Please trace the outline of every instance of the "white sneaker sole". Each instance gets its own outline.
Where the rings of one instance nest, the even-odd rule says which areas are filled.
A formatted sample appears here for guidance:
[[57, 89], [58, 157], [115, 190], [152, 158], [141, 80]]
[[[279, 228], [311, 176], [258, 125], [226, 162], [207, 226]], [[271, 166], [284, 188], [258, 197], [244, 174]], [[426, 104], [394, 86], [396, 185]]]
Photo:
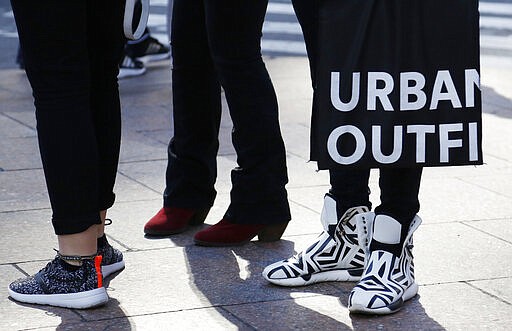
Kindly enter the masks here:
[[123, 259], [122, 261], [108, 265], [101, 266], [101, 269], [103, 277], [105, 278], [114, 273], [125, 268], [125, 263]]
[[138, 76], [142, 75], [146, 72], [146, 68], [132, 69], [127, 69], [121, 68], [117, 77], [119, 79], [123, 79], [125, 78]]
[[393, 303], [387, 306], [378, 308], [369, 308], [365, 306], [358, 304], [353, 304], [348, 308], [350, 312], [355, 313], [369, 314], [384, 315], [395, 313], [399, 311], [403, 305], [404, 302], [414, 297], [418, 292], [418, 285], [415, 281], [409, 288], [408, 287], [401, 298]]
[[105, 288], [101, 287], [96, 289], [82, 292], [65, 294], [23, 294], [15, 292], [8, 288], [9, 295], [15, 300], [20, 302], [38, 304], [55, 306], [68, 308], [83, 309], [100, 306], [106, 303], [109, 299]]
[[263, 276], [266, 280], [276, 285], [283, 286], [291, 287], [300, 286], [304, 286], [316, 283], [325, 282], [340, 282], [357, 281], [360, 279], [360, 275], [355, 276], [355, 275], [350, 274], [348, 270], [331, 270], [329, 271], [320, 272], [312, 274], [310, 278], [307, 280], [302, 277], [291, 278], [275, 279], [268, 278], [265, 274]]

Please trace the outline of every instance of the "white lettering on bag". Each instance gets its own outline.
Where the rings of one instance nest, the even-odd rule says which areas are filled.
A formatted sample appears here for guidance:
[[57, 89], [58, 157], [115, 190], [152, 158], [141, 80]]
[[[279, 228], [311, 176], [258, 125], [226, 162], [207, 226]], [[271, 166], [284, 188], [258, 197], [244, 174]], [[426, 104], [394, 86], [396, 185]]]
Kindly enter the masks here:
[[[424, 91], [426, 84], [426, 78], [422, 73], [416, 72], [401, 72], [399, 79], [399, 85], [400, 101], [399, 110], [404, 111], [419, 110], [425, 107], [429, 99]], [[393, 76], [386, 72], [367, 72], [367, 91], [366, 110], [371, 111], [375, 111], [379, 101], [385, 111], [393, 111], [396, 109], [391, 102], [389, 96], [395, 88], [395, 84]], [[451, 102], [453, 108], [462, 108], [462, 103], [449, 70], [438, 70], [434, 81], [430, 98], [429, 110], [437, 110], [441, 101], [447, 101]], [[355, 110], [360, 100], [361, 88], [361, 72], [356, 72], [352, 73], [352, 91], [350, 99], [346, 102], [342, 101], [340, 96], [341, 82], [341, 72], [331, 72], [331, 80], [330, 93], [331, 103], [335, 109], [344, 112]], [[477, 69], [466, 69], [464, 73], [465, 77], [464, 92], [465, 90], [465, 106], [470, 108], [475, 106], [475, 86], [480, 89], [480, 77]]]
[[[421, 109], [425, 106], [427, 101], [427, 97], [423, 89], [425, 86], [425, 77], [421, 74], [417, 72], [405, 72], [400, 74], [400, 110], [404, 111], [413, 110], [417, 110]], [[416, 100], [411, 102], [409, 100], [410, 96], [414, 96]], [[413, 86], [409, 82], [414, 82]]]
[[383, 164], [390, 164], [398, 161], [402, 153], [402, 137], [403, 135], [402, 126], [394, 126], [393, 143], [393, 152], [389, 155], [383, 155], [381, 148], [381, 126], [372, 126], [372, 153], [376, 161]]
[[344, 103], [340, 98], [340, 72], [331, 72], [331, 103], [336, 109], [340, 111], [347, 112], [353, 110], [357, 105], [359, 101], [359, 93], [360, 77], [360, 73], [356, 72], [352, 74], [352, 97], [348, 103]]
[[[402, 156], [404, 144], [404, 126], [393, 126], [393, 149], [390, 155], [384, 155], [381, 148], [382, 144], [382, 126], [376, 125], [372, 126], [371, 137], [366, 137], [360, 129], [351, 125], [343, 125], [334, 129], [328, 137], [327, 146], [328, 153], [333, 161], [342, 165], [349, 165], [357, 163], [362, 158], [366, 151], [367, 145], [367, 141], [371, 143], [372, 153], [375, 161], [381, 164], [390, 164], [399, 161]], [[415, 135], [416, 161], [418, 165], [426, 162], [426, 153], [429, 149], [427, 142], [427, 135], [437, 135], [435, 139], [428, 139], [432, 143], [437, 140], [439, 155], [439, 163], [450, 163], [450, 150], [467, 146], [469, 150], [469, 161], [478, 161], [478, 124], [475, 122], [469, 122], [465, 132], [463, 123], [451, 123], [435, 125], [409, 125], [405, 126], [405, 133]], [[355, 141], [355, 147], [353, 152], [349, 155], [341, 155], [337, 147], [340, 139], [343, 139], [343, 135], [349, 135], [353, 137]], [[465, 133], [462, 138], [454, 139], [450, 139], [450, 133], [459, 132]]]

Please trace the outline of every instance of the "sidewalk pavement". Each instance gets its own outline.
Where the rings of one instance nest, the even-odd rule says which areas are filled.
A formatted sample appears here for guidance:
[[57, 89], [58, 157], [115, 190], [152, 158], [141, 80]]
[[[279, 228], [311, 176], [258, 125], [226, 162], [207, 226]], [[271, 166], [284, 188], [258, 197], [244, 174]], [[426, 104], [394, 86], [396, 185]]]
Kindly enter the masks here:
[[[381, 317], [349, 315], [346, 304], [353, 283], [327, 283], [298, 288], [280, 288], [267, 284], [261, 276], [262, 269], [270, 263], [289, 256], [305, 247], [321, 230], [319, 219], [324, 193], [329, 189], [327, 172], [315, 172], [315, 164], [307, 162], [311, 95], [306, 58], [300, 57], [266, 58], [279, 97], [281, 125], [286, 145], [290, 181], [288, 187], [293, 219], [280, 242], [272, 243], [252, 242], [242, 247], [226, 248], [207, 248], [195, 246], [191, 238], [197, 229], [169, 238], [154, 240], [143, 238], [143, 225], [161, 207], [166, 161], [166, 145], [172, 133], [170, 129], [171, 97], [169, 62], [163, 62], [149, 66], [146, 76], [120, 81], [123, 110], [123, 131], [121, 159], [116, 186], [117, 202], [108, 215], [114, 222], [107, 229], [110, 241], [125, 253], [126, 269], [107, 282], [110, 302], [101, 309], [75, 310], [15, 303], [7, 297], [7, 285], [15, 279], [35, 272], [53, 258], [57, 245], [50, 221], [51, 214], [38, 150], [31, 92], [23, 71], [0, 69], [0, 231], [3, 235], [0, 255], [0, 330], [203, 330], [291, 330], [512, 330], [512, 324], [512, 87], [512, 62], [506, 58], [482, 57], [482, 74], [484, 105], [484, 144], [485, 166], [425, 169], [421, 192], [423, 224], [415, 234], [415, 258], [417, 279], [420, 285], [419, 294], [394, 315]], [[230, 142], [231, 123], [225, 111], [223, 118], [219, 158], [218, 197], [205, 223], [213, 224], [220, 220], [228, 204], [230, 185], [230, 171], [235, 165], [236, 156]], [[378, 204], [377, 173], [371, 172], [372, 203]]]

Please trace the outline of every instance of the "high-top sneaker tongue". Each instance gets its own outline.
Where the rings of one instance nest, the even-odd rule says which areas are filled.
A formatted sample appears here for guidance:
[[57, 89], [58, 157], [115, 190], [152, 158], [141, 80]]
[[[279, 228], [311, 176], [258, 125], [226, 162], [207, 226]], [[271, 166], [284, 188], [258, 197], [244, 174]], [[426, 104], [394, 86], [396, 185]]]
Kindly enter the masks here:
[[374, 220], [373, 239], [381, 243], [386, 244], [399, 244], [401, 235], [401, 224], [396, 220], [386, 215], [377, 215]]
[[324, 199], [324, 203], [323, 208], [321, 214], [321, 222], [324, 229], [333, 239], [335, 234], [339, 219], [337, 214], [336, 201], [330, 194], [326, 194]]

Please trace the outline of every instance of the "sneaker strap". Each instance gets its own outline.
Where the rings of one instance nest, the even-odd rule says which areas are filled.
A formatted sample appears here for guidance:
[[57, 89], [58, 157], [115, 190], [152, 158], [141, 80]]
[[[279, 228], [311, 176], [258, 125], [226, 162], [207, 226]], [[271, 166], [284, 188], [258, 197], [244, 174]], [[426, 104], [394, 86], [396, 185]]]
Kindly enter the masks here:
[[34, 279], [37, 283], [43, 292], [43, 293], [48, 294], [50, 294], [50, 290], [48, 288], [41, 275], [42, 271], [40, 271], [34, 275]]

